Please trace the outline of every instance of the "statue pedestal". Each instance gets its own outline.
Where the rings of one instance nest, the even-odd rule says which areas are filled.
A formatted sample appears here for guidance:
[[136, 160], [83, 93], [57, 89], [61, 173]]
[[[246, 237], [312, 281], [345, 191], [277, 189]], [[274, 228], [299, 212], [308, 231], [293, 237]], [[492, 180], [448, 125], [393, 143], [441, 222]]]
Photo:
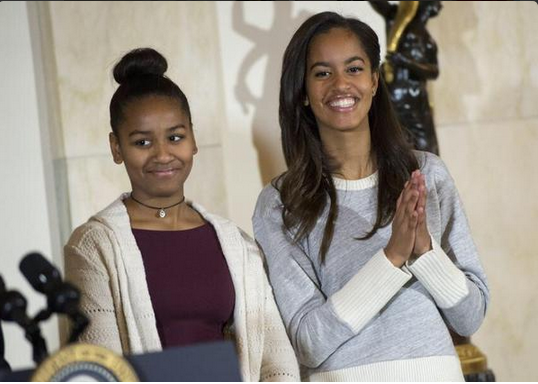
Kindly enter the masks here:
[[465, 379], [468, 382], [495, 382], [495, 376], [492, 370], [488, 369], [486, 356], [481, 352], [479, 348], [472, 344], [470, 338], [466, 338], [452, 333], [452, 337], [458, 354]]

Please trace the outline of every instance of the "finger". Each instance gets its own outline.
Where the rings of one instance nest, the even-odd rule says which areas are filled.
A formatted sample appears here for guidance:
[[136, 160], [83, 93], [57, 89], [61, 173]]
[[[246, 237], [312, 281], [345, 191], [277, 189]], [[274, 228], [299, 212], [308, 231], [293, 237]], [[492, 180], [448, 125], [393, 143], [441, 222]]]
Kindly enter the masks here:
[[413, 211], [408, 221], [408, 228], [412, 230], [417, 228], [418, 220], [418, 213], [417, 211]]
[[422, 174], [421, 174], [420, 170], [416, 169], [412, 174], [412, 180], [414, 184], [414, 185], [418, 187], [421, 183], [422, 178]]
[[414, 213], [416, 213], [417, 204], [419, 197], [419, 192], [415, 190], [414, 190], [410, 192], [408, 201], [406, 202], [405, 207], [406, 214], [409, 216]]
[[418, 188], [419, 196], [417, 204], [417, 208], [425, 208], [426, 194], [426, 189], [424, 185], [420, 185]]
[[417, 209], [419, 214], [418, 223], [420, 226], [426, 219], [426, 204], [428, 192], [425, 183], [425, 179], [424, 175], [421, 175], [420, 183], [419, 188], [419, 198], [417, 204]]
[[398, 209], [401, 203], [404, 192], [407, 187], [409, 183], [409, 181], [405, 181], [407, 182], [404, 185], [404, 187], [401, 192], [397, 200], [396, 210], [397, 209]]
[[417, 224], [418, 227], [422, 227], [426, 221], [426, 217], [425, 210], [423, 207], [417, 207], [417, 209], [416, 211], [418, 215]]
[[408, 179], [404, 185], [404, 187], [401, 192], [398, 198], [396, 206], [396, 209], [393, 221], [400, 222], [401, 218], [404, 213], [404, 209], [402, 208], [402, 204], [403, 202], [406, 198], [408, 190], [410, 190], [410, 182]]
[[423, 176], [424, 193], [424, 208], [426, 205], [428, 193], [428, 189], [426, 183], [426, 179], [424, 175]]
[[405, 206], [404, 210], [408, 211], [410, 209], [414, 210], [415, 209], [417, 200], [418, 200], [419, 192], [416, 185], [415, 180], [412, 179], [407, 189], [405, 191], [404, 189], [403, 203]]
[[411, 197], [412, 188], [411, 190], [411, 184], [409, 183], [410, 184], [406, 184], [406, 186], [402, 191], [399, 198], [399, 203], [397, 206], [396, 212], [395, 213], [394, 220], [396, 223], [400, 223], [404, 218], [406, 214], [407, 210], [407, 206], [409, 205], [409, 200]]

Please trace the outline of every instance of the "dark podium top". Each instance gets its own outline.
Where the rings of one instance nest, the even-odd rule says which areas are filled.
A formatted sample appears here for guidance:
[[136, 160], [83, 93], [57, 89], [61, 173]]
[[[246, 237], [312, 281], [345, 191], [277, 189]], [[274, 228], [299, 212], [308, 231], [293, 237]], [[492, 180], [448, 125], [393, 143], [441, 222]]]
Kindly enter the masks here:
[[[141, 381], [163, 382], [176, 381], [182, 381], [197, 382], [201, 381], [220, 382], [237, 382], [242, 380], [239, 371], [239, 364], [233, 343], [229, 341], [224, 341], [181, 347], [170, 348], [160, 352], [128, 356], [124, 357], [133, 367]], [[0, 381], [29, 381], [34, 369], [29, 369], [10, 373], [0, 371]]]

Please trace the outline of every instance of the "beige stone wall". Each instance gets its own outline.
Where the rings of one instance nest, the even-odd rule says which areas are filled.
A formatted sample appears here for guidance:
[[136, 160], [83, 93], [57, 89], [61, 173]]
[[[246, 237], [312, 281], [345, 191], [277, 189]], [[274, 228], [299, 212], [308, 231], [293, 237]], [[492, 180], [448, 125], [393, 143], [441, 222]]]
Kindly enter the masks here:
[[538, 354], [538, 261], [536, 254], [538, 243], [538, 92], [538, 5], [531, 1], [485, 2], [447, 2], [439, 16], [431, 21], [430, 29], [439, 47], [440, 77], [432, 86], [441, 156], [448, 165], [463, 199], [472, 231], [488, 276], [491, 292], [491, 302], [485, 322], [472, 341], [486, 353], [499, 381], [537, 381], [538, 377], [535, 366]]
[[[492, 299], [486, 321], [473, 340], [487, 354], [491, 367], [502, 381], [537, 381], [538, 377], [534, 366], [538, 353], [538, 278], [537, 248], [538, 197], [538, 64], [538, 5], [531, 1], [485, 2], [445, 2], [440, 15], [428, 26], [439, 46], [440, 78], [431, 84], [441, 155], [453, 176], [463, 199], [476, 243], [489, 279]], [[187, 186], [188, 197], [198, 201], [213, 211], [239, 219], [245, 227], [262, 184], [253, 157], [256, 152], [251, 140], [255, 127], [235, 124], [245, 120], [226, 115], [225, 105], [241, 112], [242, 108], [233, 91], [238, 76], [222, 58], [242, 54], [237, 64], [238, 69], [256, 43], [241, 37], [230, 46], [225, 43], [239, 33], [229, 19], [233, 15], [232, 2], [217, 6], [214, 2], [49, 2], [40, 7], [41, 25], [49, 76], [50, 111], [54, 125], [54, 155], [59, 193], [70, 229], [107, 204], [122, 191], [130, 190], [124, 169], [112, 162], [108, 147], [108, 104], [115, 87], [110, 71], [122, 54], [135, 47], [151, 46], [161, 51], [170, 61], [169, 76], [178, 83], [189, 97], [200, 151]], [[348, 14], [355, 14], [372, 24], [380, 35], [385, 34], [380, 19], [365, 10], [366, 2], [293, 2], [293, 8], [285, 14], [298, 18], [302, 13], [341, 8]], [[249, 2], [245, 7], [247, 17], [263, 30], [271, 29], [273, 13], [269, 2]], [[277, 142], [280, 132], [275, 125], [276, 117], [267, 116], [267, 121], [256, 120], [257, 125], [273, 129], [271, 143]], [[223, 156], [222, 134], [231, 142], [229, 156]], [[256, 71], [249, 81], [257, 83], [266, 69], [261, 65]], [[278, 78], [264, 78], [264, 87], [278, 87]], [[258, 107], [277, 111], [276, 99]], [[229, 13], [224, 24], [218, 6]], [[249, 189], [237, 185], [246, 180], [250, 180]], [[262, 47], [270, 54], [277, 54], [269, 47]], [[235, 140], [239, 133], [248, 139]]]
[[186, 186], [186, 197], [198, 202], [214, 212], [225, 215], [227, 211], [223, 169], [221, 140], [222, 94], [215, 4], [211, 2], [48, 2], [40, 7], [43, 35], [48, 36], [47, 47], [53, 52], [50, 85], [55, 95], [56, 123], [55, 159], [58, 185], [66, 192], [63, 203], [67, 210], [71, 229], [86, 221], [89, 216], [106, 206], [122, 192], [131, 190], [124, 167], [113, 164], [108, 145], [108, 135], [110, 131], [108, 107], [110, 99], [117, 86], [111, 74], [114, 63], [126, 52], [137, 47], [154, 47], [167, 58], [169, 65], [167, 75], [181, 87], [189, 99], [199, 152], [195, 158], [195, 165]]

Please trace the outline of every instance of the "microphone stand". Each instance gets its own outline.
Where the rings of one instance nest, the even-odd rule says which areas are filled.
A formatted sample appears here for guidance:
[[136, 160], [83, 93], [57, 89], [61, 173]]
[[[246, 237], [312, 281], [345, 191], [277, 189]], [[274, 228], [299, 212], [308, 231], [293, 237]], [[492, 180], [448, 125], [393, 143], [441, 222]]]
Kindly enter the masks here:
[[27, 316], [26, 311], [27, 303], [22, 294], [17, 291], [12, 290], [10, 291], [6, 291], [0, 294], [0, 316], [2, 320], [14, 322], [23, 328], [27, 340], [31, 342], [33, 353], [33, 361], [37, 364], [41, 363], [48, 355], [47, 346], [37, 322]]
[[63, 314], [67, 315], [72, 322], [73, 326], [69, 340], [69, 343], [76, 342], [78, 338], [87, 326], [89, 322], [87, 318], [79, 309], [80, 297], [80, 293], [78, 289], [70, 283], [63, 281], [59, 270], [42, 255], [34, 252], [27, 255], [20, 261], [19, 268], [22, 273], [35, 290], [45, 295], [47, 299], [47, 308], [39, 312], [34, 319], [37, 323], [46, 320], [54, 313]]

